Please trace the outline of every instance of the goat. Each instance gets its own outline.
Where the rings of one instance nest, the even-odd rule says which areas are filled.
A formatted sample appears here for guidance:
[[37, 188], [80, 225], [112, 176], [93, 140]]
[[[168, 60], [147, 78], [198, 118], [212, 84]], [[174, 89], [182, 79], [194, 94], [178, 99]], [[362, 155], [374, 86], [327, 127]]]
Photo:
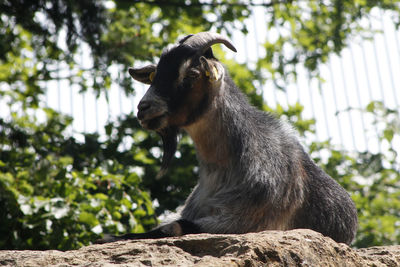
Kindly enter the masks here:
[[100, 243], [126, 239], [160, 238], [195, 233], [237, 234], [267, 230], [285, 230], [303, 228], [315, 230], [339, 242], [351, 244], [357, 229], [357, 212], [354, 204], [347, 192], [334, 180], [318, 167], [304, 150], [293, 129], [289, 125], [270, 114], [261, 111], [250, 105], [244, 94], [237, 88], [224, 67], [214, 56], [211, 46], [220, 42], [233, 51], [237, 52], [230, 40], [216, 33], [202, 32], [194, 35], [188, 35], [172, 47], [164, 50], [157, 65], [151, 65], [141, 68], [129, 68], [130, 74], [134, 79], [151, 86], [139, 103], [137, 117], [144, 128], [155, 131], [162, 137], [164, 151], [161, 172], [165, 171], [177, 148], [177, 134], [180, 128], [185, 130], [193, 140], [199, 163], [199, 181], [180, 212], [177, 220], [158, 227], [146, 233], [138, 234], [128, 234], [104, 238]]

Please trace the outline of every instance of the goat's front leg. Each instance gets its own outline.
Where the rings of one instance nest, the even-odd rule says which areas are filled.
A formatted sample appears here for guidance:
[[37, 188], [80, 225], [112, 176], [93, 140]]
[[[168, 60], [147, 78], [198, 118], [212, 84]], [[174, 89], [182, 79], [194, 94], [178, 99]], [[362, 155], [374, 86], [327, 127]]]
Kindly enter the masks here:
[[163, 225], [158, 227], [148, 232], [144, 233], [131, 233], [118, 236], [111, 235], [107, 235], [102, 239], [97, 240], [95, 243], [100, 244], [118, 241], [123, 240], [148, 239], [156, 239], [168, 237], [180, 236], [188, 234], [194, 234], [201, 233], [200, 228], [194, 223], [184, 219], [181, 219], [165, 225]]

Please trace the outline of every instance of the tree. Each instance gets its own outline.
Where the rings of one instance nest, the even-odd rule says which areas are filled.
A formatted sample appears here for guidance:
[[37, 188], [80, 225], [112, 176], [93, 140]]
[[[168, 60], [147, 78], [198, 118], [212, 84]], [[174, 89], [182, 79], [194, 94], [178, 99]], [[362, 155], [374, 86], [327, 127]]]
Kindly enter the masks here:
[[[44, 106], [43, 97], [46, 82], [63, 79], [80, 86], [82, 92], [91, 88], [100, 94], [105, 93], [113, 83], [119, 83], [128, 95], [134, 92], [126, 69], [139, 61], [156, 61], [164, 47], [189, 32], [215, 30], [230, 34], [235, 28], [247, 32], [243, 20], [251, 14], [249, 5], [262, 5], [267, 8], [268, 16], [267, 24], [270, 30], [279, 29], [276, 40], [265, 43], [266, 57], [259, 60], [256, 70], [249, 71], [247, 66], [225, 59], [222, 51], [216, 48], [216, 53], [228, 67], [235, 81], [258, 107], [288, 118], [304, 134], [313, 132], [313, 121], [301, 117], [302, 106], [298, 105], [272, 110], [264, 104], [262, 98], [255, 89], [254, 80], [272, 79], [282, 88], [282, 80], [296, 78], [296, 64], [303, 64], [314, 76], [318, 76], [318, 65], [326, 61], [329, 53], [338, 53], [344, 48], [349, 37], [366, 31], [359, 22], [375, 7], [392, 11], [394, 21], [399, 24], [399, 1], [274, 1], [261, 4], [232, 0], [223, 2], [215, 1], [93, 1], [25, 0], [0, 2], [0, 90], [1, 104], [6, 103], [11, 111], [10, 116], [5, 116], [2, 108], [0, 126], [0, 209], [6, 211], [0, 215], [1, 248], [40, 249], [56, 248], [65, 250], [88, 244], [105, 232], [115, 234], [131, 231], [145, 231], [156, 224], [156, 216], [175, 208], [182, 203], [196, 182], [197, 171], [195, 154], [190, 140], [183, 135], [179, 146], [180, 158], [173, 161], [169, 173], [159, 181], [155, 181], [161, 153], [155, 153], [161, 144], [157, 136], [142, 129], [132, 113], [106, 126], [106, 137], [100, 140], [96, 134], [83, 133], [85, 141], [81, 142], [66, 132], [72, 119]], [[387, 153], [373, 154], [369, 153], [353, 154], [336, 150], [326, 142], [309, 144], [315, 159], [352, 194], [359, 210], [360, 228], [355, 245], [363, 246], [400, 243], [400, 234], [394, 226], [399, 217], [398, 195], [399, 179], [394, 147]], [[379, 110], [384, 114], [376, 119], [383, 120], [390, 114], [392, 121], [383, 122], [388, 126], [382, 133], [382, 140], [389, 143], [399, 133], [396, 114], [377, 103], [371, 103], [366, 112]], [[79, 48], [82, 43], [87, 44], [91, 52], [91, 68], [84, 69], [79, 63]], [[329, 159], [321, 159], [313, 152], [322, 149], [329, 151]], [[113, 66], [121, 72], [118, 81], [110, 79]], [[62, 70], [68, 70], [69, 76], [59, 77]]]

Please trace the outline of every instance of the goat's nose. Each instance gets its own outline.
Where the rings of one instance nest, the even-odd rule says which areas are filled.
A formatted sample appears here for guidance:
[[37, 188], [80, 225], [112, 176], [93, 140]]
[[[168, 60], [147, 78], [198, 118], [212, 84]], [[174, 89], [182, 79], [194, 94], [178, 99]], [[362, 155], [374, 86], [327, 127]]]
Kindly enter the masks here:
[[151, 106], [151, 102], [149, 101], [140, 101], [140, 103], [138, 105], [138, 111], [137, 116], [139, 120], [142, 120], [144, 118], [144, 114], [149, 110]]
[[138, 110], [143, 112], [144, 111], [150, 108], [151, 106], [151, 102], [149, 101], [141, 101], [138, 105]]

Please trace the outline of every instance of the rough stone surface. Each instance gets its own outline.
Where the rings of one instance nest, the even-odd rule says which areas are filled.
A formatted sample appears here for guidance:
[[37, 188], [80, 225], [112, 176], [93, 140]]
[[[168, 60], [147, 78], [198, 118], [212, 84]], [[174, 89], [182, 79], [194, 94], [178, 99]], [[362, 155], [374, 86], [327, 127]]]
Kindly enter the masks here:
[[354, 250], [344, 244], [339, 244], [330, 239], [310, 230], [299, 229], [290, 231], [270, 231], [240, 235], [216, 235], [206, 234], [192, 235], [176, 238], [168, 238], [156, 240], [146, 240], [124, 241], [99, 245], [93, 245], [70, 251], [63, 252], [54, 250], [44, 251], [0, 251], [0, 266], [110, 266], [258, 266], [361, 266], [400, 266], [400, 246], [374, 247], [364, 249]]

